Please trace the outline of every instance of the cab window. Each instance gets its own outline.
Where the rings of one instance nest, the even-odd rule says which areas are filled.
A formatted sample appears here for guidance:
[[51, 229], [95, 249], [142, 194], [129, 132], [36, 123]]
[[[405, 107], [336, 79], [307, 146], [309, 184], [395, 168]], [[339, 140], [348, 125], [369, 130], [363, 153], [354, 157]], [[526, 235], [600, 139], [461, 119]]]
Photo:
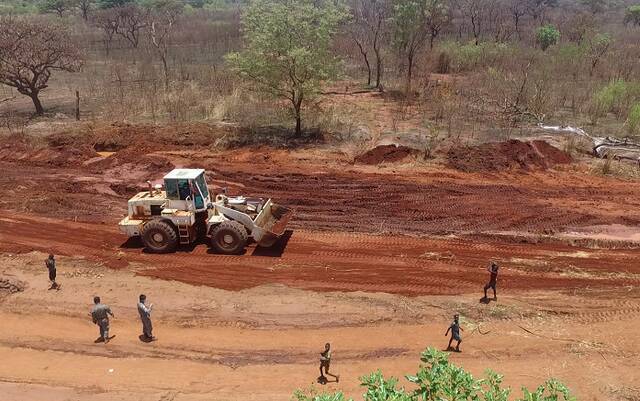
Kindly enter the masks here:
[[196, 183], [202, 194], [205, 198], [207, 198], [209, 194], [208, 193], [208, 189], [205, 181], [204, 174], [200, 174], [196, 179]]
[[188, 180], [177, 180], [178, 191], [180, 200], [185, 200], [189, 197], [192, 197], [191, 189]]
[[178, 186], [176, 180], [165, 180], [165, 189], [167, 198], [177, 200], [178, 198]]

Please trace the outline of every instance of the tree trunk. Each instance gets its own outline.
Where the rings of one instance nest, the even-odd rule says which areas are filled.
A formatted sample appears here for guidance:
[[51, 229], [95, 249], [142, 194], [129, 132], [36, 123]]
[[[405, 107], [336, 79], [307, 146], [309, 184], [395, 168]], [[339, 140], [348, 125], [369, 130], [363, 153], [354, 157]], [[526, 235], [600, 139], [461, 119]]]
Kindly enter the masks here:
[[31, 98], [35, 107], [36, 111], [36, 115], [40, 115], [39, 116], [44, 114], [44, 110], [42, 105], [38, 97], [38, 92], [36, 91], [29, 95]]
[[382, 90], [381, 83], [383, 65], [381, 56], [380, 55], [378, 50], [376, 53], [376, 83], [375, 87], [380, 90]]
[[364, 48], [364, 47], [358, 40], [354, 39], [357, 45], [365, 63], [367, 69], [368, 77], [367, 85], [371, 87], [371, 79], [372, 73], [370, 63], [368, 59], [367, 53]]
[[413, 64], [413, 54], [409, 54], [407, 58], [408, 65], [407, 66], [407, 72], [405, 90], [405, 97], [408, 98], [410, 97], [411, 89], [412, 72]]
[[165, 90], [166, 92], [169, 88], [169, 75], [167, 63], [165, 54], [164, 54], [161, 52], [160, 56], [162, 61], [164, 74], [165, 82]]
[[376, 88], [378, 88], [378, 90], [382, 90], [382, 85], [380, 81], [382, 80], [382, 60], [379, 55], [378, 57], [377, 55], [376, 66]]
[[298, 110], [298, 112], [296, 114], [296, 121], [295, 136], [296, 138], [300, 138], [302, 133], [301, 126], [301, 117]]
[[370, 63], [366, 54], [364, 54], [364, 58], [367, 69], [368, 76], [367, 85], [369, 87], [371, 86], [372, 72], [371, 68]]
[[294, 99], [291, 100], [293, 104], [296, 123], [295, 134], [294, 133], [295, 138], [299, 138], [302, 136], [301, 113], [301, 106], [303, 99], [303, 93], [299, 93], [297, 97], [294, 94]]

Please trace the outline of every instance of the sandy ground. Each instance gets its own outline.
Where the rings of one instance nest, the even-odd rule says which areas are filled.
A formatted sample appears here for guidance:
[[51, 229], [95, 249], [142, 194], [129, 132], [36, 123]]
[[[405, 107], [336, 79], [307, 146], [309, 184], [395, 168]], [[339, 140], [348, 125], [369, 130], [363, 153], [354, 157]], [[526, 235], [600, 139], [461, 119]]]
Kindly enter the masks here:
[[[638, 182], [594, 176], [579, 163], [546, 170], [488, 172], [460, 172], [438, 164], [413, 161], [395, 165], [358, 166], [338, 151], [257, 149], [220, 152], [193, 145], [140, 144], [99, 156], [88, 145], [32, 147], [0, 142], [0, 183], [7, 191], [0, 204], [0, 400], [288, 400], [295, 389], [341, 390], [358, 400], [363, 391], [357, 378], [379, 368], [386, 374], [399, 377], [416, 372], [420, 352], [429, 346], [446, 347], [445, 331], [453, 314], [460, 313], [465, 326], [463, 352], [450, 357], [479, 376], [486, 367], [502, 372], [517, 394], [520, 385], [536, 386], [552, 375], [567, 383], [581, 400], [638, 400], [640, 281]], [[204, 243], [167, 255], [146, 255], [135, 241], [126, 241], [115, 226], [124, 212], [127, 197], [174, 166], [197, 166], [211, 170], [207, 180], [214, 191], [226, 186], [231, 192], [272, 197], [296, 209], [290, 232], [270, 251], [250, 246], [245, 255], [229, 257], [212, 254]], [[87, 316], [95, 294], [112, 306], [116, 317], [112, 322], [113, 341], [106, 345], [93, 343], [99, 332]], [[135, 304], [139, 293], [146, 293], [154, 305], [155, 343], [142, 343]], [[341, 375], [340, 383], [317, 386], [318, 353], [328, 340], [334, 345], [333, 369]], [[498, 302], [480, 303], [482, 285], [487, 279], [486, 264], [492, 258], [502, 263]], [[48, 291], [44, 259], [49, 251], [58, 255], [60, 291]], [[134, 129], [128, 126], [122, 135], [136, 138]]]
[[[294, 389], [312, 386], [317, 375], [317, 354], [326, 340], [334, 344], [334, 370], [341, 375], [340, 383], [330, 383], [325, 390], [343, 390], [348, 396], [359, 397], [358, 377], [379, 368], [389, 375], [401, 376], [416, 370], [419, 354], [426, 346], [446, 347], [445, 332], [450, 314], [461, 312], [465, 330], [462, 352], [450, 357], [478, 375], [488, 366], [506, 374], [506, 383], [517, 388], [522, 384], [532, 386], [551, 376], [561, 378], [584, 400], [626, 399], [619, 394], [638, 396], [636, 385], [640, 341], [636, 335], [640, 310], [640, 292], [632, 287], [606, 291], [588, 288], [571, 295], [562, 291], [510, 292], [487, 305], [478, 302], [478, 295], [407, 297], [374, 293], [321, 293], [290, 289], [279, 285], [270, 285], [234, 292], [136, 276], [127, 270], [113, 270], [77, 257], [62, 257], [59, 262], [60, 291], [49, 291], [43, 266], [44, 253], [34, 252], [0, 258], [2, 278], [27, 284], [23, 292], [4, 296], [0, 308], [1, 400], [169, 400], [288, 399]], [[99, 333], [88, 317], [92, 296], [97, 293], [112, 307], [117, 317], [111, 321], [114, 340], [106, 345], [92, 343]], [[158, 342], [144, 343], [139, 340], [140, 326], [134, 305], [139, 292], [145, 292], [155, 307], [154, 320]]]

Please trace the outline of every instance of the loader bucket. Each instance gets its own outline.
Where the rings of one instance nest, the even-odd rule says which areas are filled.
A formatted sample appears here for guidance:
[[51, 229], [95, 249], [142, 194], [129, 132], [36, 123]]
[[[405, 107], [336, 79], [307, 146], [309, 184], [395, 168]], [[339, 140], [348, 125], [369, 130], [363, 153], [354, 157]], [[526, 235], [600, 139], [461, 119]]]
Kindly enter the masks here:
[[292, 210], [286, 207], [272, 203], [270, 199], [264, 206], [263, 209], [255, 220], [255, 224], [259, 232], [254, 232], [253, 234], [254, 238], [258, 244], [263, 247], [270, 247], [282, 236], [285, 231], [287, 225], [293, 214]]

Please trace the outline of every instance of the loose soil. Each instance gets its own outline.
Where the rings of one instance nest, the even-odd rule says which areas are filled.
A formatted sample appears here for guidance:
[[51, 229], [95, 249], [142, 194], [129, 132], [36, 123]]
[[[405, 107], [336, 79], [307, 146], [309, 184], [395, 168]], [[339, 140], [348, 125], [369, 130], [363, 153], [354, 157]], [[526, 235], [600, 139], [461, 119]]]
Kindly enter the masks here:
[[[484, 157], [490, 168], [468, 164], [470, 171], [439, 165], [402, 164], [361, 165], [334, 149], [240, 149], [224, 152], [209, 149], [200, 132], [192, 135], [189, 145], [171, 140], [168, 129], [154, 143], [152, 128], [144, 128], [143, 141], [127, 144], [124, 138], [142, 127], [119, 127], [113, 144], [74, 137], [70, 146], [64, 137], [31, 142], [1, 142], [0, 184], [6, 190], [0, 201], [0, 277], [20, 284], [21, 291], [0, 291], [0, 400], [168, 400], [289, 399], [293, 389], [310, 387], [317, 375], [317, 349], [330, 340], [334, 345], [335, 370], [342, 375], [339, 384], [331, 383], [324, 389], [344, 391], [348, 397], [361, 397], [357, 377], [380, 368], [388, 375], [399, 377], [415, 371], [419, 353], [427, 346], [446, 346], [443, 334], [453, 313], [461, 313], [465, 327], [463, 352], [451, 358], [478, 375], [488, 366], [506, 374], [506, 384], [535, 386], [551, 375], [565, 381], [582, 400], [637, 399], [638, 339], [640, 308], [640, 245], [632, 240], [640, 218], [640, 184], [592, 175], [579, 164], [564, 166], [567, 156], [543, 143], [510, 143], [469, 149], [476, 163]], [[157, 182], [172, 166], [206, 168], [211, 191], [267, 197], [296, 210], [283, 240], [269, 250], [250, 245], [243, 256], [220, 256], [201, 243], [168, 255], [145, 254], [137, 241], [124, 238], [116, 228], [126, 209], [126, 198], [150, 181]], [[111, 324], [115, 340], [106, 346], [92, 343], [98, 331], [86, 317], [92, 297], [97, 294], [113, 307], [117, 317]], [[140, 343], [135, 301], [142, 291], [157, 305], [153, 316], [159, 342]], [[489, 260], [497, 260], [502, 266], [498, 284], [499, 302], [479, 302]], [[44, 259], [49, 252], [58, 255], [58, 277], [64, 289], [49, 292]], [[84, 147], [79, 157], [52, 164], [53, 155]], [[497, 147], [510, 156], [488, 157], [486, 152]], [[613, 240], [601, 233], [625, 233]], [[116, 152], [100, 157], [95, 151]]]
[[450, 149], [447, 153], [447, 160], [450, 167], [466, 172], [483, 171], [499, 171], [515, 169], [529, 170], [534, 169], [546, 169], [559, 164], [566, 164], [572, 162], [571, 156], [567, 153], [556, 148], [544, 141], [523, 142], [515, 139], [504, 142], [483, 144], [478, 146], [470, 147], [458, 147]]
[[405, 146], [392, 145], [384, 145], [378, 146], [356, 157], [354, 162], [358, 163], [372, 165], [376, 165], [385, 162], [389, 163], [398, 162], [404, 160], [408, 157], [416, 153], [414, 150]]

